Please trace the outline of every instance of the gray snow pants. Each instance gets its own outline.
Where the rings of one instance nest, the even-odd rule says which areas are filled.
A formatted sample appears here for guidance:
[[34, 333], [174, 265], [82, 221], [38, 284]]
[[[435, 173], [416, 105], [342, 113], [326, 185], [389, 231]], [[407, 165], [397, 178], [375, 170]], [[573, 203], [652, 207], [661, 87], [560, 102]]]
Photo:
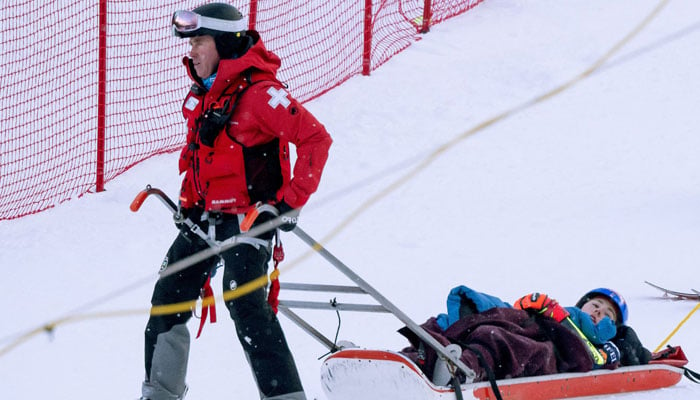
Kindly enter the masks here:
[[[295, 364], [277, 317], [267, 302], [266, 288], [259, 288], [249, 294], [227, 301], [226, 305], [235, 324], [238, 337], [254, 375], [262, 399], [287, 400], [306, 400]], [[187, 391], [185, 382], [190, 342], [189, 332], [185, 324], [193, 316], [191, 311], [168, 315], [151, 315], [145, 329], [145, 367], [146, 377], [142, 387], [142, 398], [153, 400], [169, 400], [182, 399]], [[202, 287], [220, 259], [212, 257], [179, 272], [162, 278], [156, 283], [151, 301], [154, 306], [196, 300]], [[248, 244], [241, 244], [221, 253], [224, 263], [223, 287], [225, 291], [235, 288], [266, 274], [270, 253], [264, 245], [257, 248]], [[172, 244], [163, 263], [164, 269], [176, 262], [208, 247], [204, 241], [190, 232], [181, 232]], [[240, 232], [236, 215], [230, 215], [217, 222], [216, 230], [217, 240], [222, 241]], [[200, 224], [206, 233], [206, 221]], [[271, 233], [262, 238], [270, 239]]]

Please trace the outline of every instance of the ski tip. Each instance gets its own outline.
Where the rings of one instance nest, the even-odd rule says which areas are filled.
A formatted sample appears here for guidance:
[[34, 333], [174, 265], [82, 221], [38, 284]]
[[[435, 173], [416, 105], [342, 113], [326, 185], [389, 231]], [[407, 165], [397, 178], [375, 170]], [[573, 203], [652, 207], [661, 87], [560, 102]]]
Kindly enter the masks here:
[[694, 289], [691, 289], [691, 292], [683, 292], [669, 289], [652, 283], [648, 281], [643, 281], [648, 285], [663, 292], [665, 297], [670, 296], [677, 299], [688, 300], [700, 300], [700, 292]]

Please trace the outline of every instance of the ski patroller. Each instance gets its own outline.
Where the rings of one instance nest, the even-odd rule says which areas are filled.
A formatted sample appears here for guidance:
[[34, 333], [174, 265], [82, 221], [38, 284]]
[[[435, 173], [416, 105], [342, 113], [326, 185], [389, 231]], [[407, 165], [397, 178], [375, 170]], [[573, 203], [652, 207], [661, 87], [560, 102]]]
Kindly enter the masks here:
[[[327, 338], [289, 308], [304, 308], [391, 313], [438, 353], [442, 359], [465, 374], [468, 383], [474, 372], [381, 294], [305, 232], [298, 225], [293, 231], [297, 236], [353, 282], [356, 286], [298, 284], [283, 284], [282, 289], [364, 294], [374, 297], [378, 305], [281, 301], [278, 310], [329, 349], [332, 353], [323, 361], [321, 377], [322, 386], [330, 400], [399, 398], [404, 399], [535, 399], [546, 400], [657, 389], [672, 386], [678, 383], [684, 374], [695, 381], [698, 377], [693, 372], [679, 366], [686, 364], [688, 359], [680, 364], [659, 362], [653, 365], [619, 368], [615, 370], [597, 370], [585, 373], [568, 373], [485, 382], [460, 384], [456, 378], [452, 380], [452, 386], [438, 386], [432, 383], [412, 361], [398, 352], [353, 348], [344, 348]], [[278, 226], [282, 221], [271, 220], [224, 242], [213, 242], [195, 225], [185, 224], [195, 233], [210, 244], [209, 249], [181, 261], [181, 265], [172, 265], [170, 269], [178, 271], [236, 245], [246, 243], [246, 239]], [[147, 186], [132, 202], [131, 209], [136, 212], [149, 195], [156, 195], [171, 211], [177, 220], [177, 206], [160, 190]]]

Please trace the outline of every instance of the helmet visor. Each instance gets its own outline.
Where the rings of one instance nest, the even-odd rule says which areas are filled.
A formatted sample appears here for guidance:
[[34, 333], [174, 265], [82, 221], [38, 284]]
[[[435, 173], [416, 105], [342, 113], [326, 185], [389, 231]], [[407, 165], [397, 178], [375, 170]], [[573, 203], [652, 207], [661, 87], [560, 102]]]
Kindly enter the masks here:
[[179, 10], [174, 13], [171, 21], [174, 35], [179, 37], [194, 36], [198, 30], [202, 28], [215, 31], [226, 32], [239, 32], [247, 30], [247, 24], [244, 19], [234, 20], [225, 20], [203, 16], [191, 11], [183, 10]]

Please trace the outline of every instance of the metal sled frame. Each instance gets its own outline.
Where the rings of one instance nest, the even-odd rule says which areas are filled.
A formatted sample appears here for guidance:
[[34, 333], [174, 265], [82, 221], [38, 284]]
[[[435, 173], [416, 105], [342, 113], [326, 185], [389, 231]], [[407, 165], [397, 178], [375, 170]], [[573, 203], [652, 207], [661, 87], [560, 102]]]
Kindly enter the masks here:
[[[384, 313], [389, 313], [387, 309], [380, 305], [362, 304], [301, 301], [293, 300], [284, 300], [280, 299], [278, 307], [279, 311], [303, 330], [319, 341], [323, 345], [328, 348], [331, 352], [335, 352], [341, 349], [336, 343], [325, 336], [308, 323], [302, 318], [291, 310], [291, 308], [326, 310], [371, 312]], [[360, 294], [368, 295], [367, 293], [359, 287], [355, 286], [328, 285], [314, 284], [289, 283], [280, 282], [280, 288], [286, 290], [305, 291], [335, 293]]]
[[[297, 290], [365, 294], [374, 298], [380, 304], [376, 305], [348, 304], [331, 304], [315, 302], [284, 301], [280, 299], [279, 311], [324, 345], [332, 352], [340, 350], [335, 343], [324, 336], [289, 308], [303, 308], [362, 311], [371, 312], [386, 312], [392, 314], [449, 363], [465, 373], [467, 383], [474, 379], [475, 373], [454, 355], [450, 353], [435, 339], [375, 289], [334, 256], [298, 226], [292, 231], [296, 235], [358, 286], [317, 285], [309, 284], [280, 284], [281, 288]], [[278, 227], [281, 223], [280, 218], [266, 222], [242, 234], [233, 237], [222, 243], [216, 243], [205, 235], [197, 225], [181, 216], [177, 205], [161, 190], [147, 185], [145, 189], [137, 194], [130, 206], [131, 211], [137, 212], [145, 200], [152, 195], [157, 197], [170, 211], [175, 219], [186, 226], [210, 245], [209, 251], [203, 251], [183, 261], [188, 261], [192, 262], [205, 259], [218, 253], [224, 245], [228, 247], [241, 243], [241, 239], [254, 236], [265, 231]], [[184, 265], [173, 265], [169, 267], [170, 272], [174, 273], [188, 266]]]
[[357, 286], [348, 286], [280, 283], [281, 289], [325, 292], [363, 294], [371, 296], [378, 304], [374, 305], [363, 304], [331, 303], [280, 300], [279, 311], [333, 352], [340, 350], [335, 343], [320, 333], [289, 308], [297, 308], [332, 310], [340, 310], [390, 313], [403, 323], [424, 342], [433, 349], [442, 357], [465, 374], [468, 383], [474, 379], [475, 373], [454, 355], [448, 352], [446, 348], [373, 287], [327, 250], [298, 226], [293, 231], [297, 236], [353, 282]]

